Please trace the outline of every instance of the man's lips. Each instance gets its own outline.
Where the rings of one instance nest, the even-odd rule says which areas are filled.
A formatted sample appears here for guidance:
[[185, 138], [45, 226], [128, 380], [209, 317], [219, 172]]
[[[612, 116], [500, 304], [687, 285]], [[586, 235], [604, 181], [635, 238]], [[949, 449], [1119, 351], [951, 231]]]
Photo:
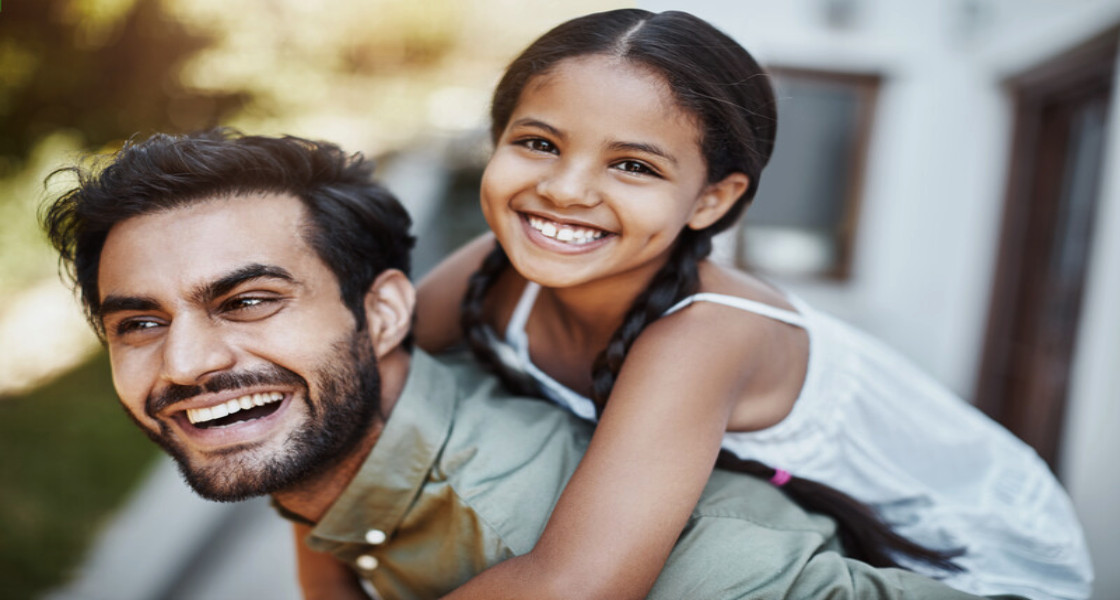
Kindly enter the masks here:
[[284, 398], [286, 394], [276, 391], [245, 394], [215, 405], [184, 410], [186, 417], [190, 424], [200, 428], [220, 427], [263, 417], [273, 413], [279, 408], [279, 404]]

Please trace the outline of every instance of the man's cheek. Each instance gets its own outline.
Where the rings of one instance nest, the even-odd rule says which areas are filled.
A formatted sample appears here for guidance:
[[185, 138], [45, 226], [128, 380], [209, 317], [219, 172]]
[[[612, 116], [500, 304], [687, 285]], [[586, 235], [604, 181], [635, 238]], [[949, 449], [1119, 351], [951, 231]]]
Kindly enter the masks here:
[[119, 399], [123, 406], [135, 419], [149, 427], [153, 426], [154, 422], [146, 415], [145, 402], [150, 393], [152, 383], [159, 378], [143, 374], [148, 369], [142, 369], [137, 362], [123, 358], [119, 352], [116, 356], [110, 351], [113, 384]]

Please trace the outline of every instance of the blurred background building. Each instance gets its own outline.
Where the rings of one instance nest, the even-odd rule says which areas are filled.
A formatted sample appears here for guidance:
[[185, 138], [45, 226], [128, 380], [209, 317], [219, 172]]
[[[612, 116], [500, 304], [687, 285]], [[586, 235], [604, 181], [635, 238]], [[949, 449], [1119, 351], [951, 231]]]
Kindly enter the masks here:
[[[758, 272], [890, 343], [1035, 447], [1065, 483], [1085, 524], [1098, 574], [1095, 599], [1120, 598], [1120, 519], [1120, 470], [1113, 463], [1120, 450], [1120, 325], [1120, 134], [1114, 90], [1120, 41], [1120, 0], [646, 0], [636, 5], [652, 10], [688, 9], [733, 35], [772, 71], [779, 94], [779, 145], [743, 226], [720, 239], [718, 258]], [[382, 177], [411, 208], [421, 242], [416, 258], [417, 274], [484, 227], [477, 206], [477, 182], [488, 151], [485, 115], [489, 92], [509, 58], [548, 27], [579, 14], [633, 3], [584, 0], [572, 2], [353, 0], [322, 6], [291, 0], [11, 0], [0, 5], [0, 470], [0, 578], [14, 598], [296, 598], [291, 542], [286, 526], [261, 502], [222, 506], [197, 500], [116, 407], [104, 358], [55, 272], [55, 260], [34, 223], [42, 200], [67, 186], [65, 175], [43, 187], [44, 175], [92, 150], [112, 150], [132, 135], [230, 124], [252, 133], [287, 133], [330, 140], [379, 158]]]

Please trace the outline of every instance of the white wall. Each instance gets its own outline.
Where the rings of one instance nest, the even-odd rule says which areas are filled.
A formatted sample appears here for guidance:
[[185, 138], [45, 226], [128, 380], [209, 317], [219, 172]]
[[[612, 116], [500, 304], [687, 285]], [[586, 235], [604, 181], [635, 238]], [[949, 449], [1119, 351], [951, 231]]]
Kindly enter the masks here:
[[[848, 27], [829, 27], [822, 14], [828, 0], [644, 0], [637, 5], [650, 10], [686, 10], [712, 22], [744, 44], [763, 64], [874, 73], [884, 77], [865, 172], [864, 194], [851, 281], [841, 283], [790, 281], [781, 282], [817, 305], [850, 320], [889, 342], [966, 398], [972, 391], [978, 370], [998, 242], [1012, 131], [1012, 106], [1001, 84], [1009, 77], [1024, 72], [1120, 22], [1120, 0], [849, 0], [855, 11]], [[1113, 464], [1120, 453], [1120, 248], [1120, 118], [1112, 118], [1105, 169], [1106, 174], [1074, 367], [1063, 466], [1066, 482], [1085, 526], [1097, 570], [1096, 599], [1120, 598], [1120, 514], [1120, 469]], [[1120, 115], [1120, 93], [1116, 93], [1113, 114]]]

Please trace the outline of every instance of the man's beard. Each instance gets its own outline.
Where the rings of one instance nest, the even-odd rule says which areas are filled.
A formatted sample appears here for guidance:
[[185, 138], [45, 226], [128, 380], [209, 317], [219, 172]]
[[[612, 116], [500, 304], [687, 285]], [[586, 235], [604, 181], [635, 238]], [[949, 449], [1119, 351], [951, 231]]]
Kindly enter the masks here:
[[378, 364], [368, 336], [359, 330], [348, 340], [334, 344], [332, 353], [314, 373], [318, 382], [317, 405], [313, 402], [307, 380], [278, 364], [252, 372], [220, 373], [201, 386], [171, 386], [159, 395], [148, 399], [146, 412], [153, 417], [160, 408], [205, 392], [214, 393], [248, 386], [285, 385], [296, 387], [307, 406], [307, 420], [289, 434], [281, 450], [261, 457], [252, 449], [231, 448], [221, 463], [208, 466], [193, 465], [187, 452], [171, 434], [169, 426], [161, 421], [159, 433], [140, 425], [150, 438], [174, 458], [185, 480], [199, 495], [209, 500], [231, 502], [289, 489], [310, 477], [326, 471], [351, 452], [362, 440], [377, 421], [380, 402], [380, 381]]

